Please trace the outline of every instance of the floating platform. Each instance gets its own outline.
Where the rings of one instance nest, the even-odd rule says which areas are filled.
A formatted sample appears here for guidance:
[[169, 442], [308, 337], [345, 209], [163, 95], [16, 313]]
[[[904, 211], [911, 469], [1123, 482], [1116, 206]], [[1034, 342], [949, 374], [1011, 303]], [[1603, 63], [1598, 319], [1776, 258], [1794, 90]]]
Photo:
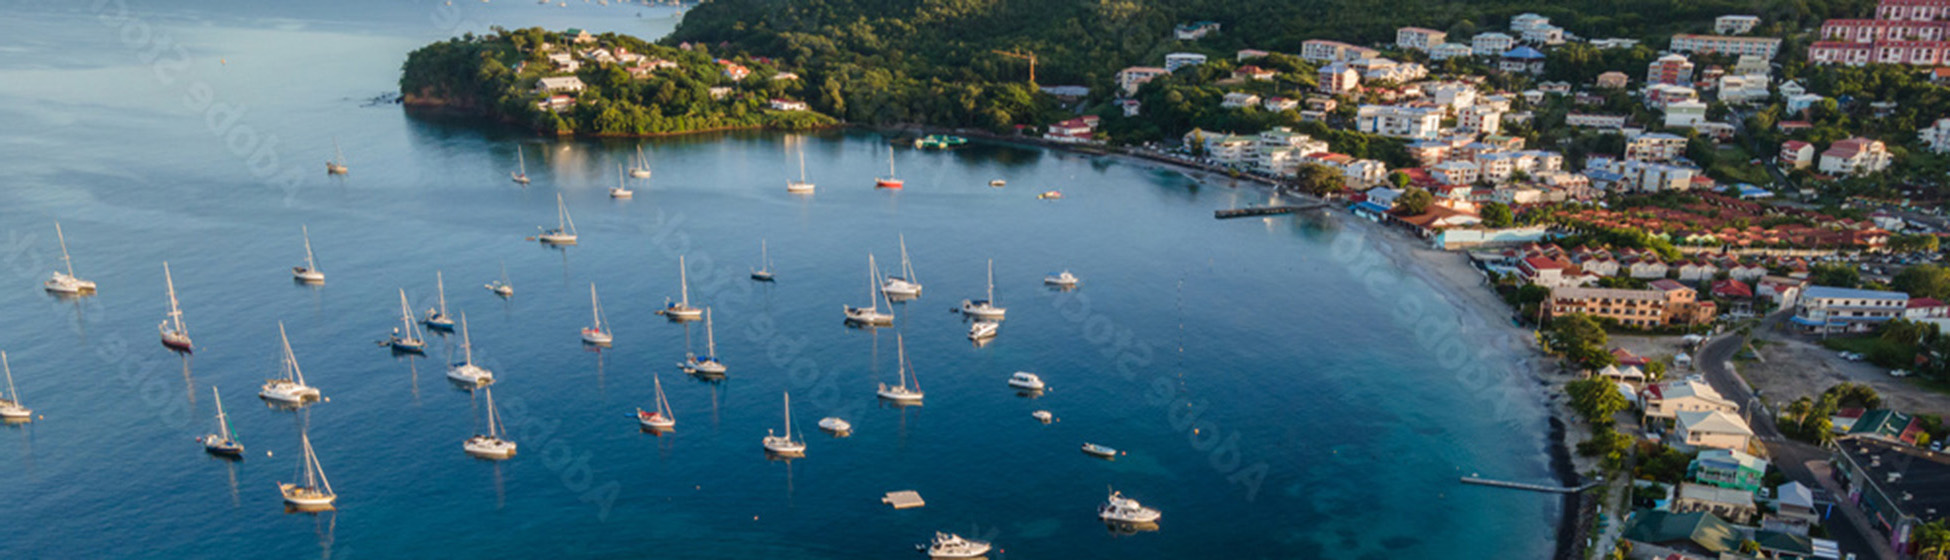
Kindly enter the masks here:
[[889, 492], [883, 497], [882, 501], [897, 510], [923, 507], [925, 503], [921, 496], [915, 491], [910, 490]]

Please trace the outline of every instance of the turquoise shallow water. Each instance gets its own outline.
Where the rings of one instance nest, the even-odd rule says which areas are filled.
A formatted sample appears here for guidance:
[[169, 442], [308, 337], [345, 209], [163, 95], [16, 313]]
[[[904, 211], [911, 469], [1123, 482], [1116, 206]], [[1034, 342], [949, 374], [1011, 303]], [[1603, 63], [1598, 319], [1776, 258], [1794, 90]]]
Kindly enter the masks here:
[[[714, 134], [642, 142], [657, 172], [630, 202], [605, 196], [636, 142], [553, 140], [361, 103], [391, 88], [405, 51], [458, 30], [537, 23], [656, 34], [668, 29], [667, 9], [464, 5], [372, 3], [347, 7], [135, 6], [128, 17], [18, 2], [0, 24], [0, 158], [9, 170], [1, 182], [0, 347], [9, 351], [22, 397], [46, 418], [0, 434], [0, 557], [457, 556], [899, 558], [938, 528], [997, 541], [997, 558], [1145, 557], [1522, 558], [1546, 556], [1557, 506], [1549, 497], [1457, 486], [1458, 473], [1541, 481], [1548, 477], [1539, 390], [1511, 372], [1509, 352], [1480, 349], [1456, 332], [1457, 312], [1394, 266], [1358, 257], [1359, 234], [1314, 217], [1214, 222], [1211, 210], [1264, 201], [1262, 194], [1105, 159], [992, 145], [939, 153], [897, 149], [906, 192], [873, 191], [887, 144], [875, 134], [830, 132], [804, 138], [816, 196], [784, 195], [790, 167], [777, 133]], [[450, 309], [470, 316], [478, 358], [502, 376], [494, 392], [522, 454], [498, 465], [464, 457], [458, 443], [481, 426], [481, 402], [441, 377], [454, 338], [436, 337], [431, 358], [398, 358], [374, 346], [396, 320], [398, 288], [421, 310], [432, 304], [434, 271], [445, 271]], [[294, 474], [300, 416], [266, 409], [251, 394], [277, 367], [276, 322], [284, 321], [309, 379], [332, 399], [309, 410], [310, 433], [341, 500], [336, 514], [284, 514], [272, 484]], [[897, 308], [898, 329], [856, 330], [841, 325], [840, 306], [865, 303], [867, 253], [893, 269], [903, 233], [927, 295]], [[677, 294], [677, 256], [688, 256], [694, 302], [713, 306], [729, 380], [705, 384], [674, 371], [687, 342], [703, 345], [701, 326], [670, 325], [652, 311]], [[855, 424], [850, 439], [810, 433], [808, 457], [788, 463], [765, 460], [758, 439], [781, 423], [780, 393], [789, 389], [800, 429], [835, 414]], [[996, 343], [975, 349], [951, 306], [981, 293], [988, 258], [1009, 316]], [[1109, 484], [1166, 512], [1158, 532], [1115, 536], [1092, 515]], [[159, 347], [152, 326], [166, 310], [160, 267], [168, 259], [199, 351], [187, 361]], [[928, 402], [917, 409], [878, 406], [872, 385], [893, 379], [893, 332], [903, 332]], [[206, 457], [190, 439], [211, 429], [210, 387], [218, 387], [251, 455], [235, 464]], [[48, 297], [37, 284], [58, 265], [52, 220], [64, 223], [78, 271], [103, 289], [77, 302]], [[651, 402], [651, 372], [661, 374], [681, 426], [662, 438], [639, 432], [628, 413]], [[561, 252], [522, 241], [552, 219], [557, 192], [574, 213], [584, 243]], [[594, 281], [618, 336], [615, 348], [595, 353], [576, 343]], [[309, 225], [327, 286], [293, 286], [285, 269], [303, 260], [299, 225]], [[1054, 390], [1030, 401], [1002, 384], [1015, 370], [1039, 371]], [[744, 278], [765, 238], [781, 281], [761, 286]], [[884, 491], [918, 489], [928, 507], [896, 512], [878, 502]], [[354, 173], [330, 180], [318, 169], [338, 138]], [[1066, 267], [1085, 279], [1077, 292], [1050, 292], [1039, 278]], [[506, 303], [480, 289], [505, 263], [518, 293]], [[536, 183], [520, 190], [505, 180], [519, 144]], [[1115, 463], [1089, 459], [1076, 450], [1086, 440], [1128, 450]], [[1061, 420], [1044, 427], [1028, 414], [1051, 409]], [[1063, 201], [1035, 200], [1046, 189], [1063, 189]]]

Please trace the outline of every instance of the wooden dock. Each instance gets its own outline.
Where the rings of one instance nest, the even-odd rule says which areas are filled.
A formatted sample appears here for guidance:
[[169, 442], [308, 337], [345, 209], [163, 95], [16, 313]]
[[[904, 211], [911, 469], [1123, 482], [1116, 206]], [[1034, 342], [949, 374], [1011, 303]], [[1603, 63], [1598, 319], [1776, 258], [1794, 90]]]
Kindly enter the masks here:
[[1300, 205], [1274, 205], [1218, 210], [1214, 214], [1215, 219], [1225, 219], [1245, 217], [1290, 214], [1295, 212], [1328, 207], [1328, 203], [1323, 202]]
[[1549, 493], [1564, 494], [1579, 493], [1597, 486], [1603, 481], [1592, 481], [1576, 487], [1563, 487], [1504, 481], [1483, 478], [1472, 476], [1464, 476], [1459, 479], [1463, 483], [1522, 490]]

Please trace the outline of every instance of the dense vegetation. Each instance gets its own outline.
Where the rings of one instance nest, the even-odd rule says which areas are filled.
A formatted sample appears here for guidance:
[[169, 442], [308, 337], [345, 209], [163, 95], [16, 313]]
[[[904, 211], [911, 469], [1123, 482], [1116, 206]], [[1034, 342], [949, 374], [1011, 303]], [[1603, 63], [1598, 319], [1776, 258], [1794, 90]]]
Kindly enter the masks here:
[[[622, 47], [631, 52], [675, 62], [679, 67], [660, 70], [638, 79], [618, 65], [585, 62], [575, 74], [588, 88], [575, 96], [575, 106], [559, 113], [536, 106], [548, 96], [534, 91], [539, 77], [559, 75], [546, 56], [567, 51], [570, 41], [561, 34], [536, 28], [509, 31], [498, 27], [492, 35], [468, 35], [429, 45], [410, 53], [402, 68], [401, 91], [409, 105], [442, 106], [486, 115], [554, 134], [649, 135], [717, 129], [762, 127], [794, 129], [834, 124], [830, 117], [809, 111], [771, 111], [764, 106], [773, 97], [796, 97], [801, 86], [798, 80], [772, 79], [780, 68], [754, 58], [736, 58], [752, 72], [742, 81], [732, 81], [704, 48], [687, 50], [651, 44], [629, 36], [603, 34], [595, 45], [577, 45], [577, 49]], [[712, 87], [731, 87], [733, 91], [719, 100], [711, 96]]]

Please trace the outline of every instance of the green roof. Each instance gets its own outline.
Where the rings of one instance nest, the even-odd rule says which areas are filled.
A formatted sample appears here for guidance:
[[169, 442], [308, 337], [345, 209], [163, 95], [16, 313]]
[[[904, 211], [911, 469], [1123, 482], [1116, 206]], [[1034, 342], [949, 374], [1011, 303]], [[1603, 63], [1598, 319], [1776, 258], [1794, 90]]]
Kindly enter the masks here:
[[1849, 433], [1854, 434], [1874, 434], [1893, 439], [1899, 438], [1910, 424], [1912, 419], [1909, 415], [1897, 411], [1886, 409], [1866, 411], [1852, 426]]
[[1764, 550], [1783, 551], [1805, 556], [1813, 553], [1813, 542], [1809, 537], [1771, 531], [1756, 531], [1754, 539]]
[[1741, 539], [1735, 526], [1706, 512], [1695, 512], [1679, 514], [1654, 510], [1642, 510], [1636, 513], [1622, 535], [1624, 539], [1648, 543], [1673, 543], [1688, 541], [1707, 551], [1717, 553], [1738, 550]]

